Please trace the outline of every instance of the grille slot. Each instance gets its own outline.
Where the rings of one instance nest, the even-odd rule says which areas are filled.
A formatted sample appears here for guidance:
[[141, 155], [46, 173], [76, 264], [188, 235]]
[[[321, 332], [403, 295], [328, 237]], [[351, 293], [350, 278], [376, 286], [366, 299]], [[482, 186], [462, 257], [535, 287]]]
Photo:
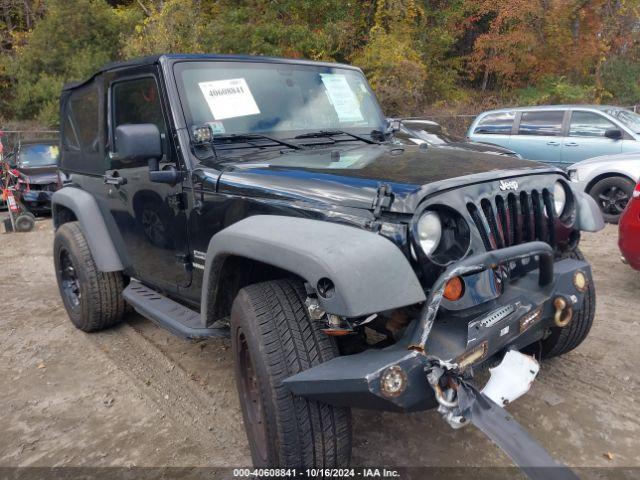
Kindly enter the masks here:
[[494, 215], [494, 211], [491, 202], [487, 199], [483, 199], [481, 202], [481, 207], [490, 230], [491, 236], [493, 239], [493, 244], [496, 245], [496, 248], [504, 248], [504, 244], [500, 230], [499, 230], [496, 216]]
[[485, 198], [480, 201], [479, 205], [474, 202], [467, 203], [467, 208], [476, 227], [482, 239], [486, 250], [493, 250], [536, 240], [542, 241], [554, 246], [556, 242], [554, 225], [556, 220], [552, 195], [547, 189], [535, 190], [529, 192], [523, 191], [518, 195], [510, 192], [507, 196], [497, 195], [492, 199]]

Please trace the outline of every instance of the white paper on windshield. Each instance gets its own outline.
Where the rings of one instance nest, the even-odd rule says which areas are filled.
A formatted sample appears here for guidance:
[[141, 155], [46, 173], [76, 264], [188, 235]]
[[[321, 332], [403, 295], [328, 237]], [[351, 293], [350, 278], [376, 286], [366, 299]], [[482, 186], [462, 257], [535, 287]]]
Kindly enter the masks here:
[[364, 118], [360, 110], [358, 99], [351, 88], [345, 76], [341, 74], [319, 74], [338, 117], [339, 121], [344, 122], [352, 122], [363, 121]]
[[204, 82], [199, 83], [200, 88], [206, 100], [212, 114], [215, 120], [222, 120], [230, 118], [259, 114], [260, 111], [250, 90], [244, 78]]

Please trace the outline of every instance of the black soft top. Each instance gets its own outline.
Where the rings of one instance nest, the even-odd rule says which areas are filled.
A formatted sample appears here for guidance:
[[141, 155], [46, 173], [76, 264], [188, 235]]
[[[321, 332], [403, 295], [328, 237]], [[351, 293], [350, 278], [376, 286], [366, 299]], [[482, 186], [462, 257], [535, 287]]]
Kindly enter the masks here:
[[350, 65], [335, 63], [314, 61], [303, 59], [293, 59], [274, 57], [247, 55], [205, 54], [158, 54], [160, 55], [147, 56], [124, 61], [110, 62], [99, 69], [88, 78], [82, 81], [69, 82], [63, 86], [62, 91], [72, 90], [85, 84], [91, 81], [98, 75], [105, 72], [126, 68], [156, 64], [166, 61], [171, 61], [188, 60], [195, 61], [199, 60], [220, 61], [244, 61], [272, 63], [281, 63], [335, 67], [346, 68], [356, 70], [361, 70], [358, 68]]

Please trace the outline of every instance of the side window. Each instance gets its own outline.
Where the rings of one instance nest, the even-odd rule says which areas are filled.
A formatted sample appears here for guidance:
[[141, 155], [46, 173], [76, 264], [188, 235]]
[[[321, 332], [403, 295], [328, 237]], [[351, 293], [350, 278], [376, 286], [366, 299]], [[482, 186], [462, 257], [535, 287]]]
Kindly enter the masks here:
[[166, 129], [156, 82], [153, 77], [146, 77], [137, 79], [118, 82], [113, 85], [113, 107], [114, 129], [120, 125], [131, 124], [153, 123], [157, 126], [161, 133], [166, 133]]
[[604, 137], [607, 130], [619, 128], [617, 126], [603, 116], [593, 112], [579, 111], [573, 111], [571, 117], [569, 132], [569, 136], [590, 137]]
[[511, 132], [515, 116], [515, 112], [501, 112], [487, 115], [480, 121], [474, 130], [474, 134], [510, 134]]
[[564, 115], [564, 111], [535, 111], [531, 112], [522, 112], [518, 133], [520, 135], [547, 136], [558, 136], [562, 134], [562, 127]]
[[[154, 77], [144, 77], [128, 80], [118, 81], [112, 85], [112, 104], [113, 132], [119, 125], [152, 123], [158, 127], [163, 139], [163, 151], [167, 153], [166, 134], [167, 129], [164, 118], [157, 84]], [[111, 168], [123, 168], [123, 166], [133, 166], [128, 162], [121, 160], [114, 160]]]

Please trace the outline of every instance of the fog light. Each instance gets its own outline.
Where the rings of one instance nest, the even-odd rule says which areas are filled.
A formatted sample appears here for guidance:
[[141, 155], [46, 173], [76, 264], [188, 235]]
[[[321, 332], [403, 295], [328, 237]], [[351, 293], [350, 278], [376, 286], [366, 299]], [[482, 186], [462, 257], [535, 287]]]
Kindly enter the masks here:
[[400, 395], [405, 391], [407, 384], [407, 377], [401, 367], [396, 365], [389, 367], [382, 372], [380, 384], [382, 394], [387, 397], [396, 397]]
[[521, 318], [519, 324], [519, 330], [521, 334], [528, 329], [534, 324], [541, 318], [542, 311], [542, 307], [539, 307], [534, 310], [528, 313]]
[[443, 295], [447, 300], [451, 301], [455, 301], [459, 299], [463, 296], [464, 290], [464, 284], [462, 278], [458, 276], [453, 278], [452, 278], [446, 283]]
[[575, 287], [578, 291], [583, 292], [586, 290], [588, 283], [586, 276], [582, 271], [576, 271], [573, 278], [573, 283]]

